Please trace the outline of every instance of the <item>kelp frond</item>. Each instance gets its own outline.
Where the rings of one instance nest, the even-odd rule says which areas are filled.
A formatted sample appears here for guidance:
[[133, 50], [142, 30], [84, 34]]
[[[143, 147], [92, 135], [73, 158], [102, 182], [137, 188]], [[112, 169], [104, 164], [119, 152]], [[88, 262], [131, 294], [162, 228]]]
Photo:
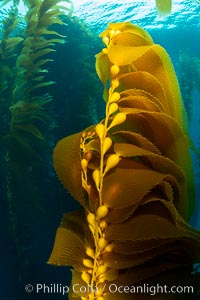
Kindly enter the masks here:
[[[48, 119], [49, 123], [53, 122], [43, 108], [46, 103], [46, 98], [42, 95], [38, 96], [38, 90], [45, 90], [45, 88], [55, 83], [54, 81], [46, 80], [46, 74], [48, 73], [47, 64], [53, 60], [50, 55], [55, 51], [55, 46], [56, 44], [65, 42], [65, 36], [61, 35], [58, 31], [52, 29], [55, 24], [65, 25], [61, 19], [63, 12], [62, 7], [59, 6], [59, 0], [33, 0], [26, 0], [24, 3], [28, 9], [25, 19], [27, 25], [25, 31], [23, 44], [21, 52], [16, 61], [16, 68], [17, 78], [15, 82], [15, 87], [13, 88], [11, 109], [12, 117], [11, 126], [10, 126], [13, 137], [17, 136], [19, 142], [24, 140], [23, 132], [25, 134], [25, 138], [28, 142], [27, 134], [28, 134], [31, 142], [31, 137], [39, 140], [45, 140], [43, 133], [38, 126], [38, 120], [42, 121], [42, 117], [44, 124]], [[51, 97], [48, 97], [48, 102], [50, 101]]]
[[13, 31], [15, 30], [18, 23], [18, 11], [16, 7], [14, 7], [9, 10], [4, 12], [4, 19], [2, 22], [2, 36], [0, 42], [0, 88], [1, 92], [0, 99], [1, 121], [1, 128], [4, 129], [8, 127], [7, 120], [8, 120], [7, 115], [7, 111], [9, 110], [9, 106], [11, 102], [12, 92], [15, 83], [16, 75], [15, 63], [18, 51], [23, 40], [21, 37], [13, 37]]
[[[200, 262], [200, 233], [187, 223], [194, 209], [193, 189], [194, 185], [191, 160], [182, 113], [183, 109], [177, 79], [170, 58], [162, 47], [155, 44], [146, 31], [128, 22], [123, 23], [110, 23], [108, 29], [101, 34], [105, 47], [96, 57], [96, 70], [104, 86], [104, 98], [106, 102], [105, 119], [81, 132], [62, 139], [57, 145], [54, 151], [54, 165], [57, 173], [64, 186], [84, 208], [84, 213], [79, 218], [76, 212], [67, 214], [57, 232], [54, 247], [48, 263], [56, 265], [73, 265], [72, 285], [90, 286], [90, 290], [76, 293], [72, 289], [69, 294], [69, 299], [100, 300], [115, 299], [137, 299], [138, 296], [117, 292], [113, 296], [108, 287], [112, 284], [119, 286], [129, 286], [154, 280], [157, 284], [160, 278], [164, 278], [166, 284], [171, 284], [168, 272], [179, 273], [181, 269], [190, 278], [189, 268], [196, 262]], [[176, 278], [178, 283], [182, 282], [184, 276]], [[145, 299], [150, 299], [151, 295], [145, 295]]]
[[[52, 81], [44, 82], [44, 77], [37, 76], [41, 71], [41, 67], [44, 72], [47, 71], [43, 66], [52, 59], [46, 58], [48, 53], [55, 51], [54, 47], [56, 43], [64, 43], [64, 36], [55, 31], [50, 29], [51, 25], [58, 24], [62, 25], [63, 23], [60, 17], [63, 13], [60, 9], [59, 4], [60, 0], [53, 0], [55, 1], [47, 0], [42, 1], [38, 0], [33, 2], [33, 1], [26, 0], [24, 4], [28, 7], [28, 11], [25, 17], [27, 24], [25, 33], [24, 46], [21, 53], [18, 58], [17, 62], [17, 66], [20, 78], [19, 83], [24, 82], [24, 91], [26, 91], [25, 99], [31, 97], [27, 93], [31, 92], [35, 89], [39, 87], [45, 86], [53, 83]], [[20, 98], [17, 94], [21, 89], [21, 83], [18, 88], [16, 84], [15, 92], [13, 96], [13, 102]], [[30, 81], [34, 80], [36, 77], [39, 84], [31, 86]], [[49, 38], [49, 34], [58, 37], [56, 38]]]

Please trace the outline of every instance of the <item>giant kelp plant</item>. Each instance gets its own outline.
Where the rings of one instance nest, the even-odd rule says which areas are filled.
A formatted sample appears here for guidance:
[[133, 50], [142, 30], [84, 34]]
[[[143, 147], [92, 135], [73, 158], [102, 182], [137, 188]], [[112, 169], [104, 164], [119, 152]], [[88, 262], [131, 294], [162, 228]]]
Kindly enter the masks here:
[[[73, 266], [71, 288], [68, 299], [96, 300], [117, 299], [149, 299], [150, 295], [146, 294], [134, 295], [133, 287], [145, 282], [154, 284], [181, 285], [190, 283], [195, 286], [196, 276], [192, 274], [193, 264], [200, 261], [200, 234], [187, 223], [194, 209], [193, 176], [186, 125], [183, 120], [183, 106], [175, 73], [168, 54], [160, 45], [156, 45], [146, 31], [128, 22], [123, 23], [111, 23], [101, 36], [106, 46], [96, 57], [96, 67], [97, 73], [104, 86], [104, 99], [106, 103], [105, 119], [81, 132], [62, 139], [57, 145], [54, 152], [54, 163], [57, 174], [65, 187], [84, 209], [65, 214], [57, 231], [53, 250], [49, 260], [50, 265]], [[112, 294], [111, 286], [126, 288], [125, 292], [117, 290]], [[154, 299], [164, 299], [170, 295], [158, 294]], [[177, 295], [172, 294], [169, 299], [176, 299]], [[189, 299], [190, 295], [180, 295], [184, 298]]]
[[1, 137], [2, 165], [5, 169], [1, 172], [5, 175], [2, 179], [6, 188], [6, 197], [9, 205], [10, 221], [9, 225], [12, 229], [18, 253], [21, 259], [22, 263], [28, 265], [31, 260], [31, 240], [36, 233], [39, 222], [44, 214], [50, 213], [45, 210], [48, 200], [44, 187], [47, 182], [41, 182], [39, 175], [45, 177], [49, 171], [52, 136], [50, 136], [51, 130], [55, 123], [50, 113], [50, 103], [52, 98], [45, 88], [54, 83], [52, 80], [47, 79], [48, 67], [48, 63], [52, 61], [51, 52], [55, 51], [56, 44], [65, 42], [65, 36], [60, 34], [59, 30], [54, 30], [53, 26], [58, 25], [65, 25], [61, 18], [64, 13], [71, 14], [72, 8], [71, 0], [65, 2], [69, 4], [68, 8], [60, 5], [58, 0], [38, 0], [36, 1], [28, 0], [24, 2], [27, 10], [21, 31], [17, 26], [19, 20], [18, 13], [18, 1], [13, 1], [13, 6], [8, 13], [3, 21], [2, 38], [0, 42], [0, 52], [1, 60], [0, 64], [1, 72], [1, 96], [0, 100], [1, 112]]

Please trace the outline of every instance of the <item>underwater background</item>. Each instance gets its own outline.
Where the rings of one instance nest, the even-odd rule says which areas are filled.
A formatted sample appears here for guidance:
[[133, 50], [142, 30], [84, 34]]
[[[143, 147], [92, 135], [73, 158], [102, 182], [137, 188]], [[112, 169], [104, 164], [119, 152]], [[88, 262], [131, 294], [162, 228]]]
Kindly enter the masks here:
[[[27, 40], [32, 35], [31, 27], [27, 30], [28, 22], [33, 22], [33, 17], [28, 16], [24, 20], [24, 15], [32, 5], [36, 7], [41, 1], [25, 1], [26, 7], [17, 1], [11, 2], [1, 8], [0, 13], [0, 87], [1, 91], [0, 100], [0, 233], [1, 237], [0, 260], [0, 299], [4, 300], [15, 299], [60, 299], [64, 296], [57, 294], [44, 294], [26, 293], [24, 288], [26, 284], [44, 283], [48, 284], [57, 283], [69, 286], [71, 278], [70, 268], [62, 267], [56, 268], [46, 263], [49, 257], [53, 244], [56, 230], [64, 213], [79, 208], [78, 204], [72, 199], [56, 177], [52, 162], [52, 152], [57, 141], [63, 137], [81, 130], [90, 125], [98, 122], [104, 115], [105, 104], [102, 100], [103, 88], [96, 74], [95, 65], [95, 55], [102, 49], [102, 42], [98, 36], [107, 26], [108, 22], [117, 22], [130, 21], [147, 30], [151, 35], [155, 43], [161, 44], [168, 52], [175, 67], [188, 117], [188, 121], [192, 143], [192, 153], [195, 176], [196, 205], [191, 222], [192, 226], [200, 229], [200, 160], [199, 156], [200, 146], [200, 42], [200, 3], [194, 0], [180, 1], [173, 1], [172, 13], [164, 17], [157, 14], [154, 1], [99, 1], [74, 1], [72, 9], [68, 0], [66, 4], [70, 9], [60, 16], [64, 24], [55, 23], [53, 19], [48, 25], [54, 33], [53, 41], [48, 42], [51, 38], [47, 37], [47, 44], [51, 47], [53, 42], [54, 51], [38, 54], [37, 42], [34, 47], [37, 54], [34, 58], [34, 64], [41, 67], [40, 74], [36, 74], [37, 70], [32, 64], [33, 58], [26, 53], [22, 41]], [[34, 82], [43, 83], [43, 72], [47, 83], [36, 87]], [[38, 64], [40, 55], [44, 55], [44, 62]], [[58, 38], [64, 42], [54, 41]], [[45, 29], [41, 26], [44, 35]]]

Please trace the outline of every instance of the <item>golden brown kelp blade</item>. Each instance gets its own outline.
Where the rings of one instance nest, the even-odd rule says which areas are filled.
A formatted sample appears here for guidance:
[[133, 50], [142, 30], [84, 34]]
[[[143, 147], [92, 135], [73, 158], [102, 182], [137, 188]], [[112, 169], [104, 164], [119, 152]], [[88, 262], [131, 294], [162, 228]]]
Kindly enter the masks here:
[[70, 192], [73, 197], [79, 201], [83, 205], [85, 201], [84, 199], [83, 192], [81, 184], [81, 174], [80, 151], [80, 140], [81, 134], [78, 133], [63, 139], [57, 144], [53, 155], [54, 165], [58, 176], [62, 182], [65, 188]]
[[[189, 152], [189, 147], [187, 141], [185, 125], [183, 122], [183, 114], [184, 110], [180, 96], [180, 92], [175, 73], [169, 57], [163, 48], [158, 45], [152, 45], [152, 41], [149, 37], [147, 41], [151, 41], [149, 45], [144, 47], [137, 44], [133, 47], [127, 43], [123, 53], [126, 53], [126, 48], [128, 48], [128, 55], [122, 55], [125, 59], [122, 65], [116, 42], [118, 34], [126, 34], [123, 23], [119, 23], [117, 34], [112, 34], [108, 37], [108, 31], [104, 31], [101, 35], [108, 49], [103, 49], [102, 53], [107, 57], [108, 65], [120, 66], [117, 78], [119, 85], [117, 89], [121, 94], [124, 90], [135, 89], [144, 90], [155, 98], [160, 107], [160, 113], [149, 110], [144, 111], [140, 110], [132, 110], [133, 114], [129, 114], [130, 108], [121, 108], [123, 97], [120, 97], [119, 107], [122, 112], [127, 114], [127, 121], [121, 125], [121, 129], [126, 126], [126, 130], [132, 127], [136, 131], [146, 137], [156, 146], [160, 149], [162, 154], [167, 155], [165, 149], [173, 155], [173, 159], [180, 165], [187, 177], [188, 190], [193, 191], [193, 180], [192, 175], [191, 160]], [[98, 54], [96, 66], [98, 74], [103, 83], [112, 76], [111, 72], [101, 73], [101, 68], [99, 68], [99, 58], [101, 63], [101, 56]], [[194, 204], [191, 193], [189, 204], [183, 201], [181, 210], [184, 211], [184, 205], [186, 206], [185, 210], [190, 217]], [[112, 22], [109, 26], [111, 32], [113, 33], [114, 29]], [[140, 36], [145, 36], [143, 32], [139, 31]], [[131, 35], [136, 35], [135, 30]], [[130, 32], [130, 24], [128, 29]], [[119, 28], [123, 29], [121, 32]]]
[[[106, 47], [96, 57], [96, 67], [97, 73], [104, 86], [104, 99], [106, 103], [105, 119], [98, 124], [87, 129], [83, 132], [62, 139], [57, 145], [54, 152], [54, 165], [59, 178], [72, 195], [83, 205], [85, 213], [78, 216], [77, 212], [67, 218], [64, 229], [62, 223], [58, 230], [53, 251], [49, 263], [57, 265], [72, 265], [74, 269], [72, 273], [72, 287], [77, 284], [93, 287], [91, 290], [76, 293], [72, 290], [69, 294], [69, 299], [100, 300], [113, 299], [150, 299], [151, 295], [139, 295], [135, 297], [131, 294], [117, 292], [113, 295], [109, 289], [110, 285], [128, 287], [146, 282], [173, 284], [169, 274], [185, 274], [190, 282], [194, 282], [191, 273], [193, 263], [200, 262], [200, 235], [198, 231], [191, 228], [187, 222], [193, 211], [194, 203], [193, 194], [193, 175], [187, 135], [182, 116], [183, 108], [178, 84], [174, 70], [169, 58], [164, 49], [154, 44], [151, 38], [145, 31], [128, 22], [112, 24], [101, 35]], [[181, 284], [183, 279], [180, 275], [176, 284]]]

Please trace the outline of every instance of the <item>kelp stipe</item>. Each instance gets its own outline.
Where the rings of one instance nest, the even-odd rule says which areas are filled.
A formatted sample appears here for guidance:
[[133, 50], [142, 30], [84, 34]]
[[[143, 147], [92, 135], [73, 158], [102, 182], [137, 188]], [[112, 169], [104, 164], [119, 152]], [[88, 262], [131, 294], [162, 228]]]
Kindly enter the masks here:
[[111, 292], [110, 285], [128, 287], [145, 282], [163, 282], [167, 284], [184, 283], [183, 278], [190, 278], [193, 263], [200, 261], [200, 234], [186, 223], [193, 211], [192, 192], [193, 188], [192, 169], [188, 143], [182, 118], [182, 106], [178, 83], [168, 55], [162, 47], [154, 44], [150, 35], [142, 29], [128, 22], [123, 23], [111, 23], [101, 36], [106, 46], [96, 57], [96, 68], [98, 75], [104, 86], [104, 99], [106, 103], [106, 112], [105, 119], [95, 126], [91, 126], [84, 131], [65, 138], [58, 142], [54, 152], [54, 163], [56, 171], [64, 186], [83, 207], [82, 210], [65, 214], [56, 235], [53, 251], [49, 259], [50, 264], [66, 266], [73, 266], [71, 288], [68, 299], [96, 300], [129, 299], [147, 299], [148, 295], [136, 295], [129, 293]]

